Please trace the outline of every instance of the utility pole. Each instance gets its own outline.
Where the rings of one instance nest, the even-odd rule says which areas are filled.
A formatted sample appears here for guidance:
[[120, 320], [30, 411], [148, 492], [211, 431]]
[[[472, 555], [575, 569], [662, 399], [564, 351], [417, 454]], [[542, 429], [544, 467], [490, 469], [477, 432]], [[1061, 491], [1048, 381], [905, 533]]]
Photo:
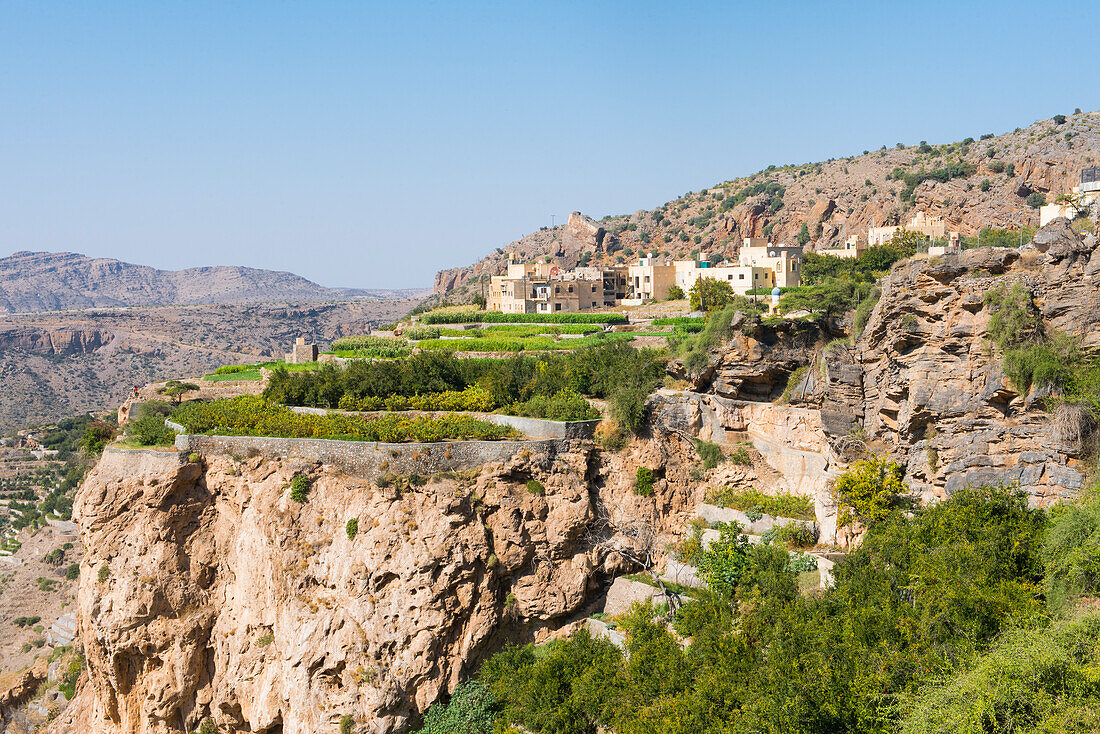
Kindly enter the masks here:
[[551, 215], [552, 223], [551, 227], [553, 228], [555, 225], [556, 215], [553, 214]]

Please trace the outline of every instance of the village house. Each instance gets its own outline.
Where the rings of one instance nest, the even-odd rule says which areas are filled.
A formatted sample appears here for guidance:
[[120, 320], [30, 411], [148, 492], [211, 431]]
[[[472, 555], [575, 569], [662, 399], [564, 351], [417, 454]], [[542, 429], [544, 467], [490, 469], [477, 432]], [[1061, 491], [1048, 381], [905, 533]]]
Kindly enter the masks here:
[[1094, 167], [1082, 169], [1080, 176], [1080, 184], [1072, 188], [1071, 193], [1056, 202], [1041, 206], [1039, 211], [1040, 221], [1040, 227], [1045, 226], [1054, 219], [1060, 217], [1072, 220], [1082, 213], [1100, 214], [1100, 167]]
[[917, 211], [910, 221], [903, 226], [869, 227], [867, 237], [867, 247], [881, 246], [887, 244], [899, 230], [913, 231], [933, 240], [945, 238], [947, 233], [945, 222], [941, 216], [930, 216], [922, 211]]
[[563, 272], [557, 265], [546, 262], [520, 263], [511, 253], [505, 274], [491, 277], [487, 302], [487, 309], [507, 313], [541, 313], [572, 312], [616, 305], [627, 294], [626, 267], [583, 267]]

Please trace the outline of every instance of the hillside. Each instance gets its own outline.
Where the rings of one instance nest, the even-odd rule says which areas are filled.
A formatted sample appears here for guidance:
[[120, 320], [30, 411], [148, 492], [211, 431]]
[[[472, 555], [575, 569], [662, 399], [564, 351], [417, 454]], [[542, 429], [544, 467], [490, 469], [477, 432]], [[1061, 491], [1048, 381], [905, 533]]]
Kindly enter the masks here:
[[334, 338], [363, 332], [369, 324], [379, 324], [399, 318], [416, 304], [416, 298], [295, 304], [236, 304], [122, 308], [0, 316], [0, 426], [0, 432], [42, 423], [90, 410], [115, 408], [134, 386], [155, 380], [202, 374], [220, 365], [280, 358], [296, 336], [306, 336], [326, 345]]
[[371, 299], [416, 296], [420, 291], [394, 291], [326, 288], [293, 273], [235, 266], [203, 267], [169, 271], [102, 258], [91, 258], [75, 253], [24, 252], [0, 259], [0, 312], [17, 313], [72, 309], [125, 306], [202, 304], [286, 301], [317, 302], [365, 298]]
[[636, 252], [653, 250], [677, 258], [699, 249], [712, 254], [732, 254], [744, 237], [768, 237], [774, 241], [795, 241], [804, 222], [811, 236], [809, 250], [838, 245], [855, 233], [865, 237], [868, 225], [900, 224], [916, 210], [944, 217], [950, 229], [972, 237], [981, 227], [1015, 228], [1038, 225], [1038, 212], [1025, 201], [1035, 191], [1052, 198], [1077, 183], [1080, 169], [1100, 161], [1100, 111], [1068, 115], [1060, 125], [1053, 117], [998, 136], [976, 130], [973, 138], [949, 144], [904, 144], [851, 156], [800, 165], [771, 166], [755, 174], [726, 181], [684, 195], [656, 208], [594, 221], [575, 216], [566, 225], [542, 229], [498, 249], [472, 265], [439, 271], [434, 283], [434, 294], [462, 302], [482, 289], [489, 276], [503, 271], [509, 250], [529, 260], [549, 255], [560, 258], [565, 267], [572, 267], [589, 252], [592, 264], [629, 261]]

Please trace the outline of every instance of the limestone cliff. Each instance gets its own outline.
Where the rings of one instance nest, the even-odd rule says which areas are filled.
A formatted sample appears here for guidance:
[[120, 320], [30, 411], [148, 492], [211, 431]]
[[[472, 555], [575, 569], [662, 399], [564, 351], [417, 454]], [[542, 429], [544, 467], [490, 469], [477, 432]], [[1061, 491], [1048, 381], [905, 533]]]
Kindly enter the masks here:
[[[591, 442], [563, 441], [558, 452], [521, 451], [508, 460], [464, 472], [441, 472], [426, 481], [349, 475], [334, 467], [301, 461], [135, 450], [108, 449], [80, 491], [75, 510], [86, 549], [78, 598], [80, 631], [88, 660], [89, 680], [51, 731], [116, 733], [189, 732], [211, 717], [221, 731], [332, 733], [343, 715], [352, 715], [366, 732], [405, 732], [427, 706], [508, 639], [535, 639], [562, 625], [591, 603], [609, 577], [630, 569], [594, 540], [610, 513], [641, 518], [663, 533], [679, 511], [692, 508], [688, 476], [691, 459], [679, 442], [639, 441], [630, 451], [600, 460]], [[642, 462], [656, 470], [658, 491], [653, 498], [636, 497], [631, 488], [635, 465]], [[289, 499], [288, 482], [298, 472], [313, 478], [307, 502], [300, 504]], [[534, 477], [543, 491], [531, 492], [526, 483]], [[355, 518], [358, 532], [349, 534], [346, 522]]]

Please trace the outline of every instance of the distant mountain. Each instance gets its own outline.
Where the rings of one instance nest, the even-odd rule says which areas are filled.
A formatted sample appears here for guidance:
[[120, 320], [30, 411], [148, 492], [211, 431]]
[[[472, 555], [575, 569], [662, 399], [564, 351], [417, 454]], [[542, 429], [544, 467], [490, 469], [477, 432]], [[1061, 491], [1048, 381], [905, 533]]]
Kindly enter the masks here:
[[80, 254], [22, 251], [0, 260], [0, 313], [17, 313], [126, 306], [291, 302], [325, 302], [361, 299], [417, 298], [428, 293], [427, 289], [385, 290], [340, 289], [321, 286], [293, 273], [235, 266], [204, 267], [170, 271], [103, 258], [90, 258]]
[[970, 238], [982, 227], [1015, 228], [1038, 225], [1038, 211], [1032, 204], [1039, 193], [1049, 202], [1079, 182], [1081, 170], [1100, 162], [1100, 111], [1054, 116], [997, 136], [982, 129], [960, 142], [941, 144], [910, 141], [816, 163], [771, 166], [752, 175], [728, 180], [680, 197], [655, 208], [594, 221], [576, 213], [564, 225], [542, 229], [495, 250], [474, 264], [439, 271], [435, 280], [436, 297], [461, 302], [485, 291], [490, 276], [505, 271], [509, 251], [528, 262], [549, 257], [568, 269], [583, 261], [594, 265], [631, 261], [642, 251], [674, 258], [688, 257], [692, 251], [733, 257], [744, 237], [765, 237], [778, 242], [794, 242], [803, 230], [808, 250], [837, 246], [856, 234], [865, 240], [868, 226], [903, 224], [917, 212], [943, 217], [948, 228]]

